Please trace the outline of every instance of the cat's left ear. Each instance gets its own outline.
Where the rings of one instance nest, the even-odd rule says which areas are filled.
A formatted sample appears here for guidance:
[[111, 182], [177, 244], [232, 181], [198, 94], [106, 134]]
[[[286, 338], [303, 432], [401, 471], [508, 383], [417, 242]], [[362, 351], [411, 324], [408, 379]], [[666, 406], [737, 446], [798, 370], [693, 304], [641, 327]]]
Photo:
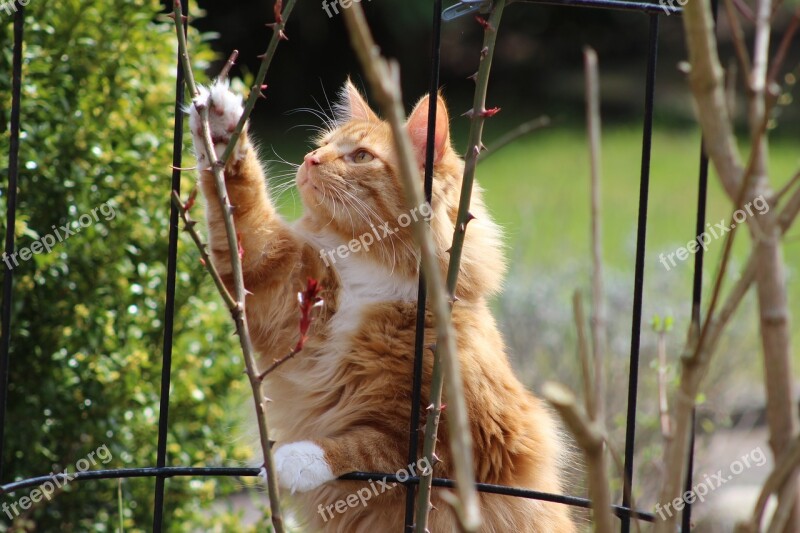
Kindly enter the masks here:
[[341, 89], [334, 107], [335, 118], [338, 125], [342, 125], [352, 120], [357, 120], [371, 122], [380, 122], [379, 118], [372, 110], [366, 100], [348, 77], [347, 81]]
[[[426, 152], [428, 129], [429, 95], [426, 95], [418, 102], [407, 120], [406, 126], [420, 166], [424, 165]], [[449, 148], [449, 117], [445, 102], [441, 95], [437, 95], [437, 107], [434, 142], [434, 163], [438, 163]]]

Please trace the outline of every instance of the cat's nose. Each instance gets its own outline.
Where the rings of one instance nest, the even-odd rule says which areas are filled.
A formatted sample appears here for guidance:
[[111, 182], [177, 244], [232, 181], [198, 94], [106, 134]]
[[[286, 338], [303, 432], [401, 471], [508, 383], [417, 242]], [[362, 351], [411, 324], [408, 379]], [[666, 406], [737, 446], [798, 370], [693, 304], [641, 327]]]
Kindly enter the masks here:
[[319, 165], [321, 161], [319, 157], [316, 153], [316, 151], [307, 154], [304, 158], [305, 163], [309, 164], [310, 165]]

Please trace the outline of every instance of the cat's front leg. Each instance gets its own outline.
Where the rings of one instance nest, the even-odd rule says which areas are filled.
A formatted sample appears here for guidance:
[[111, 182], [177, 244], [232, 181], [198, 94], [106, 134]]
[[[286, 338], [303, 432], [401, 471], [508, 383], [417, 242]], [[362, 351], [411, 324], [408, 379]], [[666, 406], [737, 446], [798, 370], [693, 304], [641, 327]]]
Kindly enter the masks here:
[[[243, 254], [242, 261], [245, 273], [264, 267], [265, 256], [269, 251], [269, 244], [284, 227], [267, 195], [264, 173], [245, 127], [224, 169], [225, 180], [230, 203], [233, 207], [234, 219]], [[189, 112], [189, 122], [200, 172], [199, 184], [205, 197], [210, 247], [215, 265], [225, 277], [231, 270], [228, 244], [222, 210], [219, 203], [216, 184], [205, 145], [200, 113], [193, 104]], [[209, 88], [201, 87], [199, 95], [193, 101], [207, 108], [210, 134], [217, 158], [221, 157], [243, 112], [242, 97], [232, 92], [227, 83], [218, 81]]]

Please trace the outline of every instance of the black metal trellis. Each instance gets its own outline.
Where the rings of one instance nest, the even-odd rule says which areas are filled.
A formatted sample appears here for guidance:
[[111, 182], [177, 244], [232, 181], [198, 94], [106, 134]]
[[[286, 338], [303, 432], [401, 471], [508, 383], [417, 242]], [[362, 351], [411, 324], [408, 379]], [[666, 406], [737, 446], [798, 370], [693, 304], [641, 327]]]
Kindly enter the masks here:
[[[638, 388], [638, 374], [649, 185], [652, 127], [660, 16], [667, 14], [680, 14], [680, 8], [645, 2], [617, 0], [520, 0], [526, 3], [618, 10], [643, 13], [648, 17], [649, 31], [645, 93], [637, 239], [632, 316], [628, 399], [622, 503], [612, 508], [621, 521], [621, 532], [628, 533], [632, 518], [652, 522], [654, 514], [631, 509], [631, 499]], [[166, 456], [174, 315], [178, 236], [178, 213], [173, 205], [171, 209], [167, 265], [167, 281], [156, 467], [78, 472], [71, 476], [77, 480], [136, 478], [155, 478], [153, 531], [161, 532], [163, 526], [165, 483], [168, 477], [232, 476], [253, 477], [258, 475], [259, 468], [193, 467], [167, 466]], [[10, 256], [14, 251], [14, 229], [18, 175], [23, 35], [25, 6], [18, 3], [14, 21], [14, 43], [12, 77], [12, 97], [5, 251]], [[11, 334], [11, 309], [13, 286], [13, 270], [5, 267], [0, 322], [2, 329], [0, 341], [0, 459], [4, 451], [4, 436]], [[414, 395], [409, 430], [409, 463], [417, 460], [417, 434], [419, 423], [424, 313], [426, 294], [424, 280], [420, 279], [412, 391]], [[477, 489], [482, 492], [547, 501], [582, 508], [590, 507], [591, 502], [583, 498], [480, 483]], [[179, 61], [177, 73], [173, 162], [174, 169], [169, 190], [179, 190], [183, 125], [182, 104], [185, 91], [183, 72]], [[420, 481], [416, 476], [401, 480], [394, 474], [356, 472], [345, 475], [341, 479], [361, 481], [380, 480], [394, 481], [407, 487], [405, 529], [414, 523], [414, 486]], [[430, 94], [435, 94], [439, 87], [439, 70], [442, 0], [434, 0], [433, 32], [431, 58]], [[708, 160], [701, 146], [696, 227], [696, 235], [704, 230], [708, 172]], [[432, 152], [437, 98], [430, 98], [428, 148], [425, 169], [425, 193], [429, 202], [431, 197], [433, 156]], [[699, 326], [703, 265], [703, 250], [699, 249], [695, 256], [692, 302], [692, 322]], [[42, 476], [0, 485], [0, 495], [38, 486], [52, 477]], [[687, 504], [683, 515], [682, 532], [689, 532], [692, 507]], [[693, 445], [688, 458], [687, 488], [692, 487]], [[433, 486], [452, 487], [452, 480], [434, 479]], [[2, 482], [2, 464], [0, 460], [0, 482]], [[185, 15], [188, 2], [183, 2]]]

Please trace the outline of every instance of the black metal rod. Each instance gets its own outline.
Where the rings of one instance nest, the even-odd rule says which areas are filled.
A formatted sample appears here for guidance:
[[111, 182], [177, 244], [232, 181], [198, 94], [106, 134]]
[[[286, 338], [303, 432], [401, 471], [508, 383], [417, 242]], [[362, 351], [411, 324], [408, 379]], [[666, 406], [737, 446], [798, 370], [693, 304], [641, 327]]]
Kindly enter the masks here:
[[[697, 212], [696, 221], [695, 238], [704, 232], [706, 220], [707, 191], [709, 162], [705, 149], [705, 144], [701, 142], [701, 152], [698, 185]], [[691, 317], [692, 327], [699, 332], [701, 325], [701, 307], [703, 272], [704, 249], [699, 247], [695, 256], [693, 278], [693, 287]], [[691, 491], [693, 482], [696, 411], [693, 407], [690, 434], [690, 440], [687, 461], [687, 467], [684, 491]], [[683, 533], [689, 533], [691, 529], [691, 522], [692, 504], [687, 501], [683, 511], [681, 529]]]
[[[151, 477], [163, 479], [171, 477], [215, 477], [220, 476], [257, 477], [260, 472], [260, 468], [222, 467], [148, 467], [77, 472], [68, 473], [71, 481]], [[591, 503], [588, 499], [570, 496], [484, 483], [478, 483], [477, 487], [480, 492], [510, 496], [562, 504], [582, 508], [589, 508]], [[405, 485], [417, 485], [420, 478], [409, 476], [400, 478], [395, 474], [356, 472], [341, 476], [339, 480], [366, 481], [383, 481]], [[46, 475], [19, 481], [0, 487], [0, 495], [6, 495], [21, 490], [38, 486], [57, 477], [61, 480], [65, 479], [61, 473], [54, 476]], [[649, 522], [654, 522], [654, 514], [629, 509], [622, 506], [612, 505], [613, 512], [618, 516], [629, 516]], [[433, 478], [433, 486], [451, 488], [456, 485], [452, 479]]]
[[[5, 258], [14, 255], [15, 241], [15, 227], [19, 162], [21, 114], [21, 91], [24, 15], [24, 5], [17, 3], [13, 29], [14, 45], [12, 63], [12, 104], [10, 125], [9, 164], [9, 179], [6, 200], [6, 209]], [[13, 280], [13, 271], [7, 261], [5, 265], [3, 283], [2, 306], [0, 313], [0, 389], [0, 481], [3, 477], [4, 433], [9, 381], [9, 366]]]
[[[644, 117], [637, 230], [637, 237], [631, 335], [628, 395], [625, 448], [622, 507], [630, 507], [634, 460], [638, 378], [644, 273], [650, 170], [654, 100], [658, 44], [659, 17], [655, 15], [650, 16]], [[630, 517], [621, 517], [621, 532], [628, 533], [630, 529]]]
[[[427, 294], [425, 276], [420, 268], [415, 331], [415, 345], [412, 390], [412, 406], [410, 416], [408, 457], [408, 464], [413, 464], [417, 462], [420, 421], [420, 410], [424, 351], [425, 323]], [[442, 0], [435, 0], [434, 5], [431, 53], [431, 70], [430, 75], [428, 121], [424, 183], [425, 198], [428, 203], [432, 203], [432, 189], [437, 108], [438, 98], [441, 40], [441, 24]], [[416, 486], [407, 485], [404, 532], [414, 525]]]
[[674, 5], [676, 2], [673, 0], [671, 5], [665, 2], [665, 4], [622, 0], [516, 0], [517, 2], [574, 7], [584, 7], [611, 10], [644, 12], [642, 13], [657, 15], [655, 14], [668, 15], [675, 14], [680, 15], [682, 12], [682, 7]]
[[[169, 397], [173, 343], [178, 237], [179, 232], [178, 209], [170, 201], [169, 235], [168, 240], [167, 275], [164, 330], [162, 350], [162, 366], [158, 431], [157, 456], [157, 468], [166, 467], [166, 456], [168, 436], [169, 408]], [[185, 88], [184, 73], [180, 59], [178, 59], [176, 82], [176, 95], [174, 111], [175, 117], [173, 139], [173, 169], [171, 183], [171, 190], [166, 192], [168, 198], [173, 190], [180, 194], [180, 188], [183, 136], [183, 108]], [[159, 475], [156, 479], [154, 500], [153, 532], [162, 531], [165, 488], [165, 478]], [[183, 15], [188, 16], [188, 0], [182, 2]]]

